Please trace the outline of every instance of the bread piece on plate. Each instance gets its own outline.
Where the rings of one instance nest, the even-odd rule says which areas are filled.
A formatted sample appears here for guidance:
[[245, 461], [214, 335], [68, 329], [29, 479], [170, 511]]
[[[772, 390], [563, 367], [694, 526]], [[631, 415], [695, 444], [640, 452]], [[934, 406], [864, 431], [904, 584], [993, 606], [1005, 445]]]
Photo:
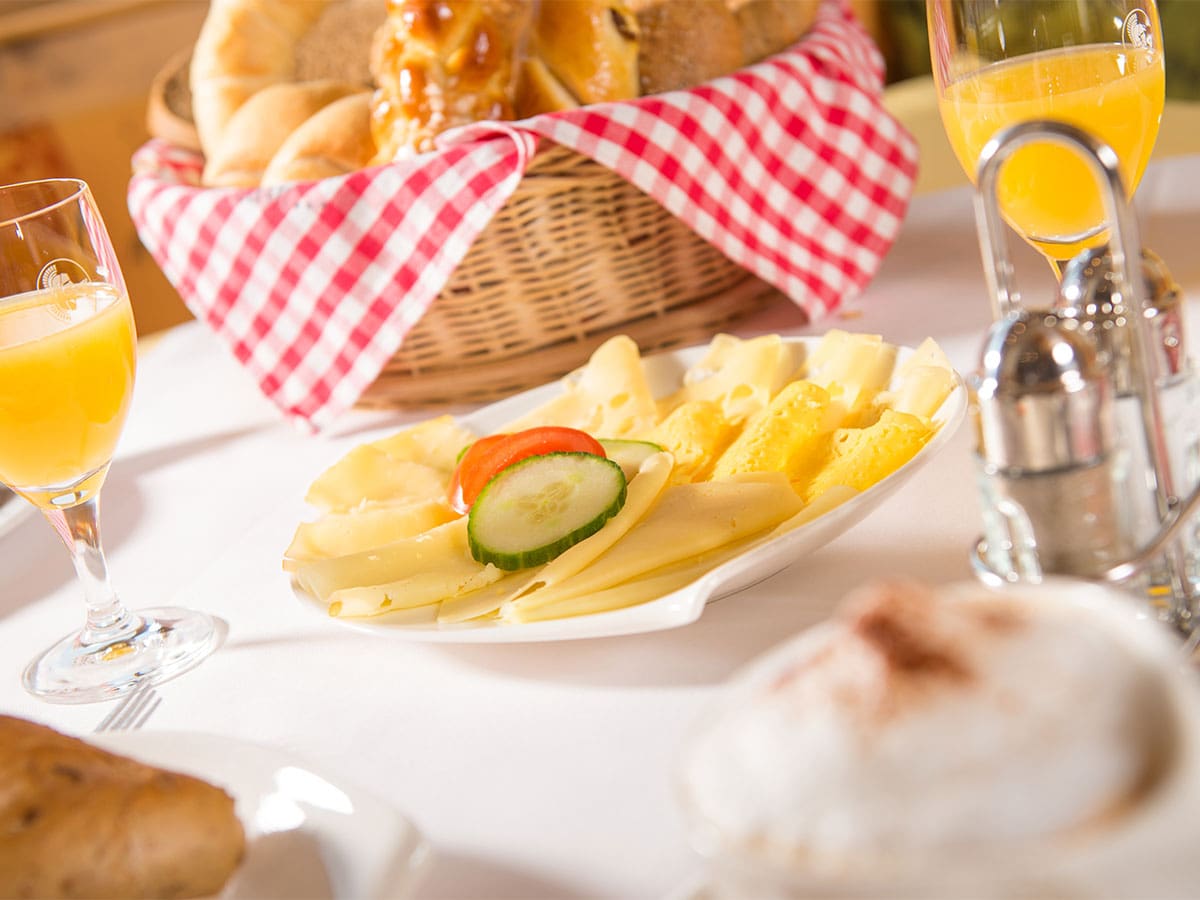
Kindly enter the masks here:
[[692, 87], [710, 79], [733, 72], [741, 67], [743, 59], [742, 41], [737, 18], [722, 0], [627, 0], [636, 15], [640, 33], [638, 65], [642, 95]]
[[245, 855], [245, 833], [234, 811], [234, 800], [223, 790], [191, 776], [169, 772], [106, 751], [42, 725], [14, 717], [0, 715], [0, 897], [72, 897], [193, 897], [217, 894]]
[[203, 183], [207, 186], [246, 187], [258, 186], [271, 160], [292, 133], [315, 114], [335, 101], [362, 90], [361, 86], [328, 80], [300, 83], [280, 83], [266, 87], [247, 100], [230, 119], [220, 141], [208, 157], [203, 174]]
[[267, 86], [277, 83], [331, 78], [367, 86], [370, 78], [368, 60], [372, 36], [385, 14], [385, 0], [213, 0], [194, 48], [189, 72], [193, 113], [201, 146], [205, 153], [213, 153], [230, 118], [245, 101]]
[[541, 61], [580, 104], [629, 99], [639, 95], [638, 62], [638, 25], [632, 10], [621, 0], [572, 0], [565, 2], [550, 1], [540, 4], [528, 46], [529, 55]]
[[370, 128], [370, 107], [371, 93], [363, 91], [341, 98], [320, 110], [292, 132], [282, 144], [268, 165], [261, 182], [264, 187], [288, 182], [316, 180], [348, 173], [369, 166], [377, 152]]
[[737, 19], [742, 39], [742, 65], [752, 64], [784, 50], [800, 39], [811, 27], [822, 0], [725, 0]]
[[518, 60], [533, 17], [534, 5], [526, 0], [389, 0], [387, 20], [372, 51], [372, 70], [378, 85], [373, 101], [372, 126], [381, 162], [432, 150], [436, 136], [447, 128], [482, 120], [504, 120], [513, 118], [513, 101], [519, 70]]

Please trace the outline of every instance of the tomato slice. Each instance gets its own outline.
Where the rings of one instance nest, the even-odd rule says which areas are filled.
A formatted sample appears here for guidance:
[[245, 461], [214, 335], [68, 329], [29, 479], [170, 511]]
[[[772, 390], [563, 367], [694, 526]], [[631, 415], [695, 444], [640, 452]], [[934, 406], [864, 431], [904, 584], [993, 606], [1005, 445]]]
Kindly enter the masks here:
[[483, 487], [501, 470], [527, 457], [555, 452], [584, 452], [603, 457], [607, 454], [596, 439], [581, 430], [560, 426], [542, 426], [511, 434], [492, 435], [481, 439], [471, 446], [462, 457], [453, 474], [449, 489], [449, 503], [458, 512], [467, 513]]

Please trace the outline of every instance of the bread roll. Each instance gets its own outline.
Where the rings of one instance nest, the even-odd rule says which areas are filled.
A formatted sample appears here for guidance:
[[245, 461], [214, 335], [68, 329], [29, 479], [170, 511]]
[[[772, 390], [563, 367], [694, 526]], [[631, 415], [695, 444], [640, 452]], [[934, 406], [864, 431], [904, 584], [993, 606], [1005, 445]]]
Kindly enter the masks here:
[[261, 180], [263, 187], [289, 182], [314, 180], [345, 174], [368, 166], [377, 153], [371, 130], [371, 92], [363, 91], [341, 98], [316, 113], [292, 132], [282, 144], [266, 168]]
[[270, 162], [290, 135], [316, 113], [333, 102], [353, 93], [360, 92], [362, 87], [335, 81], [324, 80], [311, 82], [274, 84], [260, 91], [246, 101], [230, 119], [219, 142], [208, 157], [203, 174], [203, 183], [207, 186], [250, 187], [259, 185]]
[[528, 55], [543, 65], [580, 105], [633, 98], [639, 94], [638, 63], [638, 28], [636, 18], [626, 3], [616, 0], [553, 0], [540, 4], [528, 46]]
[[246, 852], [243, 828], [235, 814], [233, 799], [221, 789], [189, 776], [168, 772], [100, 749], [36, 723], [0, 715], [0, 897], [192, 897], [218, 893]]
[[378, 85], [373, 104], [372, 127], [381, 162], [433, 149], [435, 136], [448, 128], [481, 120], [501, 120], [513, 118], [513, 99], [519, 70], [518, 58], [532, 18], [533, 5], [525, 0], [389, 0], [387, 21], [373, 51], [372, 69]]
[[721, 0], [627, 0], [636, 15], [640, 33], [640, 44], [638, 62], [641, 92], [645, 95], [691, 87], [713, 78], [733, 72], [743, 64], [743, 51], [740, 31], [736, 16]]
[[811, 27], [822, 0], [727, 0], [728, 7], [734, 12], [742, 40], [742, 65], [749, 65], [782, 51], [798, 41]]
[[227, 124], [238, 108], [259, 90], [278, 83], [329, 78], [367, 86], [369, 79], [369, 50], [372, 35], [384, 16], [384, 0], [213, 0], [194, 48], [190, 70], [193, 113], [202, 150], [207, 154], [215, 150]]

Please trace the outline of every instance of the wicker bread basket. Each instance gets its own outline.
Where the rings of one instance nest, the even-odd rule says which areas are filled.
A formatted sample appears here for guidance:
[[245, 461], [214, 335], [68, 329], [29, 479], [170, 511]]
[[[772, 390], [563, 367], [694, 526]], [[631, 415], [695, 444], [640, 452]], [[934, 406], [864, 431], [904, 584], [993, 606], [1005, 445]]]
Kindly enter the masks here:
[[483, 232], [444, 289], [361, 400], [364, 405], [385, 406], [486, 399], [547, 381], [581, 364], [596, 346], [614, 334], [629, 334], [644, 351], [701, 342], [780, 293], [729, 260], [646, 195], [603, 166], [558, 145], [544, 145], [514, 195]]
[[[616, 334], [629, 334], [645, 352], [699, 342], [782, 294], [730, 260], [642, 192], [604, 166], [561, 146], [545, 142], [513, 196], [477, 239], [451, 279], [361, 399], [359, 405], [386, 408], [485, 401], [553, 379], [580, 365], [601, 342]], [[173, 58], [153, 82], [150, 106], [150, 132], [173, 142], [193, 146], [187, 90], [188, 55]]]

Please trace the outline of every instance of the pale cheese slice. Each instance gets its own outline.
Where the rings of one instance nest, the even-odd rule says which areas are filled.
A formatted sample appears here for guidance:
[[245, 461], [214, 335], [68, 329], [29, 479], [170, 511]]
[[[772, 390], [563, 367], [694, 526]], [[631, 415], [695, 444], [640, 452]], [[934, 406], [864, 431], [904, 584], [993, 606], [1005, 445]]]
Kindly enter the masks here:
[[329, 513], [346, 512], [368, 502], [414, 502], [431, 501], [444, 497], [448, 480], [442, 470], [416, 462], [393, 458], [373, 445], [360, 445], [348, 453], [315, 480], [305, 497], [306, 502], [320, 510]]
[[423, 533], [458, 516], [444, 500], [439, 499], [421, 501], [362, 505], [347, 512], [330, 513], [310, 522], [302, 522], [297, 528], [292, 541], [284, 556], [284, 570], [293, 571], [306, 562], [343, 556], [375, 548]]
[[325, 560], [317, 560], [301, 565], [293, 575], [307, 592], [326, 602], [335, 591], [350, 587], [379, 585], [402, 580], [422, 572], [442, 569], [448, 572], [481, 570], [485, 567], [471, 557], [467, 539], [467, 519], [460, 517], [416, 536], [363, 552]]
[[718, 404], [727, 421], [739, 423], [762, 410], [786, 383], [795, 368], [791, 351], [779, 335], [764, 335], [745, 340], [726, 334], [718, 334], [712, 339], [704, 356], [684, 373], [683, 387], [663, 403], [667, 411], [687, 402], [706, 401]]
[[672, 485], [665, 489], [655, 506], [621, 541], [572, 578], [504, 604], [500, 613], [506, 620], [514, 617], [519, 607], [527, 610], [573, 597], [610, 588], [667, 565], [695, 557], [771, 528], [798, 512], [802, 504], [783, 473], [765, 473], [752, 479]]
[[479, 437], [475, 433], [459, 424], [452, 416], [442, 415], [419, 423], [388, 437], [371, 442], [368, 446], [374, 447], [393, 459], [410, 461], [441, 470], [448, 475], [455, 468], [460, 452]]
[[889, 382], [895, 367], [898, 351], [896, 347], [883, 341], [879, 335], [857, 334], [833, 329], [823, 337], [807, 363], [805, 378], [824, 387], [842, 403], [848, 415], [865, 408]]
[[543, 425], [560, 425], [579, 429], [601, 438], [637, 437], [658, 422], [658, 406], [650, 391], [636, 343], [627, 336], [617, 336], [606, 341], [595, 350], [584, 367], [563, 381], [563, 393], [510, 423], [502, 430], [512, 432]]
[[475, 591], [500, 580], [505, 574], [492, 565], [482, 566], [472, 559], [451, 555], [426, 569], [384, 584], [342, 588], [329, 595], [329, 612], [331, 616], [373, 616], [392, 611], [426, 606]]

